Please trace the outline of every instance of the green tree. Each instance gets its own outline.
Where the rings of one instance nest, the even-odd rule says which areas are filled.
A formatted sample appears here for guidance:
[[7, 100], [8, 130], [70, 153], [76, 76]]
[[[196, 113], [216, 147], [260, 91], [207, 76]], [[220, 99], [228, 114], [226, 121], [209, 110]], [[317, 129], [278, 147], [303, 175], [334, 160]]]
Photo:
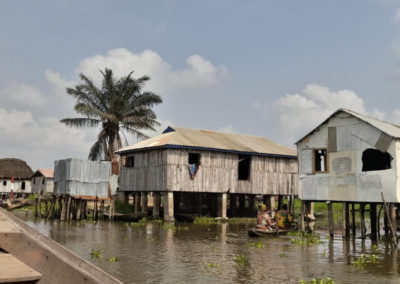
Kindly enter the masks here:
[[80, 77], [83, 83], [72, 88], [66, 88], [67, 93], [77, 99], [74, 110], [85, 117], [73, 118], [65, 118], [60, 121], [68, 126], [81, 128], [82, 127], [101, 127], [96, 141], [90, 150], [89, 159], [93, 160], [104, 159], [108, 161], [113, 160], [114, 152], [122, 147], [121, 132], [125, 139], [125, 144], [128, 144], [126, 137], [124, 132], [130, 133], [139, 139], [148, 138], [142, 131], [145, 130], [155, 130], [154, 127], [158, 125], [156, 114], [153, 110], [153, 106], [162, 102], [161, 97], [151, 92], [146, 92], [142, 91], [144, 84], [151, 78], [144, 76], [136, 79], [132, 77], [132, 71], [128, 76], [117, 79], [114, 77], [112, 70], [107, 68], [103, 71], [100, 71], [103, 77], [101, 88], [96, 87], [91, 79], [81, 73]]

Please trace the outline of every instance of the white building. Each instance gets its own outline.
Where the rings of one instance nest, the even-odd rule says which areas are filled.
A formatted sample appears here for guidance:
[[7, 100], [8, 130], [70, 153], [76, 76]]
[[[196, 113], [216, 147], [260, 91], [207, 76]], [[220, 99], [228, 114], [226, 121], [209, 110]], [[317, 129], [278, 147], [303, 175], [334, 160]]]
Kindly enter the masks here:
[[32, 193], [41, 193], [39, 194], [53, 193], [54, 185], [54, 170], [52, 169], [39, 169], [32, 175], [31, 180]]
[[0, 159], [0, 194], [8, 194], [12, 191], [17, 194], [21, 194], [25, 193], [27, 194], [31, 193], [31, 183], [30, 179], [33, 173], [31, 169], [25, 161], [19, 159], [9, 158]]
[[339, 109], [312, 131], [297, 142], [299, 166], [299, 198], [306, 201], [338, 201], [361, 202], [382, 202], [381, 191], [387, 202], [395, 203], [400, 202], [400, 126], [395, 125], [359, 114], [353, 111], [343, 109]]

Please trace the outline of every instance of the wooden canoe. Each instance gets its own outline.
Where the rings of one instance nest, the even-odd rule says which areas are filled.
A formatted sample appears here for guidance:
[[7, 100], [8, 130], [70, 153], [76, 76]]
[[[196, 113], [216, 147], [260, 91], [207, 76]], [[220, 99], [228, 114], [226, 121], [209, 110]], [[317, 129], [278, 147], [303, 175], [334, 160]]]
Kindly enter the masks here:
[[254, 237], [264, 237], [280, 235], [286, 234], [290, 230], [278, 230], [268, 231], [260, 229], [249, 229], [248, 232], [249, 236]]

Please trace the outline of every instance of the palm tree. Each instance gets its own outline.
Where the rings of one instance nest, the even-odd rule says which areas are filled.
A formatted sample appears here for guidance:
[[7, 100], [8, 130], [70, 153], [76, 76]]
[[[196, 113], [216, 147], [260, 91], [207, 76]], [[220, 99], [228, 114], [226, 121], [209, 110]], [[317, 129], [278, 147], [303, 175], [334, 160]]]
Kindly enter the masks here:
[[85, 117], [73, 118], [65, 118], [60, 121], [68, 126], [75, 127], [96, 127], [101, 126], [97, 141], [93, 145], [90, 150], [89, 159], [93, 160], [104, 159], [108, 161], [113, 160], [115, 151], [122, 147], [121, 132], [125, 138], [125, 144], [128, 144], [124, 131], [134, 135], [139, 139], [148, 138], [142, 131], [149, 129], [155, 131], [154, 127], [159, 125], [156, 119], [156, 115], [152, 108], [153, 106], [162, 102], [161, 97], [151, 92], [142, 92], [143, 85], [151, 78], [145, 76], [135, 79], [131, 77], [133, 72], [129, 73], [128, 76], [118, 79], [114, 78], [112, 70], [105, 68], [105, 71], [101, 71], [103, 78], [101, 89], [95, 86], [93, 81], [81, 73], [80, 77], [83, 83], [72, 88], [66, 88], [68, 94], [76, 98], [77, 101], [73, 109], [78, 113]]

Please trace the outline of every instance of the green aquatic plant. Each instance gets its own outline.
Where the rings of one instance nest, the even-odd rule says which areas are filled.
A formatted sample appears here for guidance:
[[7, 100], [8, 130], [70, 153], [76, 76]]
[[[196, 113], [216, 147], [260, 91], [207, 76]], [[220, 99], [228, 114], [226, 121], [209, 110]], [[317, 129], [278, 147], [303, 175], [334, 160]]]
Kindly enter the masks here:
[[246, 256], [242, 254], [237, 254], [239, 255], [235, 255], [234, 259], [235, 261], [238, 265], [243, 266], [247, 264], [248, 262], [248, 260]]
[[263, 243], [259, 241], [257, 242], [247, 242], [246, 246], [247, 245], [249, 247], [253, 247], [262, 248], [264, 247], [264, 243]]
[[351, 262], [353, 266], [360, 267], [365, 267], [367, 264], [367, 259], [366, 255], [362, 254], [360, 256]]
[[279, 257], [288, 257], [286, 253], [281, 253], [280, 252]]
[[177, 229], [177, 227], [173, 224], [163, 224], [162, 228], [165, 230], [171, 230], [176, 231]]
[[205, 265], [210, 268], [219, 268], [220, 267], [220, 263], [214, 263], [204, 262]]
[[292, 238], [291, 241], [292, 243], [300, 245], [303, 245], [318, 244], [323, 242], [320, 239], [320, 234], [316, 233], [311, 233], [301, 232], [300, 237], [301, 238]]
[[332, 278], [328, 277], [326, 278], [314, 278], [308, 281], [302, 280], [299, 281], [300, 284], [335, 284], [335, 282]]
[[189, 231], [189, 227], [187, 226], [178, 226], [177, 229], [179, 231]]
[[325, 257], [326, 256], [326, 252], [324, 251], [325, 252], [321, 253], [321, 257]]
[[129, 240], [128, 237], [124, 237], [124, 241], [128, 241]]
[[228, 219], [227, 222], [231, 224], [255, 224], [256, 222], [256, 218], [252, 218], [234, 217]]
[[90, 253], [92, 258], [98, 258], [102, 255], [103, 247], [98, 248], [100, 249], [91, 249], [91, 252]]
[[119, 259], [116, 257], [111, 257], [107, 259], [109, 262], [117, 262]]
[[379, 247], [378, 246], [374, 244], [374, 245], [371, 246], [371, 251], [374, 255], [375, 254], [379, 252]]
[[204, 225], [219, 224], [220, 222], [220, 221], [214, 218], [210, 217], [196, 217], [193, 222], [194, 225]]
[[214, 252], [216, 252], [216, 247], [214, 246], [212, 246], [212, 252], [216, 253]]

